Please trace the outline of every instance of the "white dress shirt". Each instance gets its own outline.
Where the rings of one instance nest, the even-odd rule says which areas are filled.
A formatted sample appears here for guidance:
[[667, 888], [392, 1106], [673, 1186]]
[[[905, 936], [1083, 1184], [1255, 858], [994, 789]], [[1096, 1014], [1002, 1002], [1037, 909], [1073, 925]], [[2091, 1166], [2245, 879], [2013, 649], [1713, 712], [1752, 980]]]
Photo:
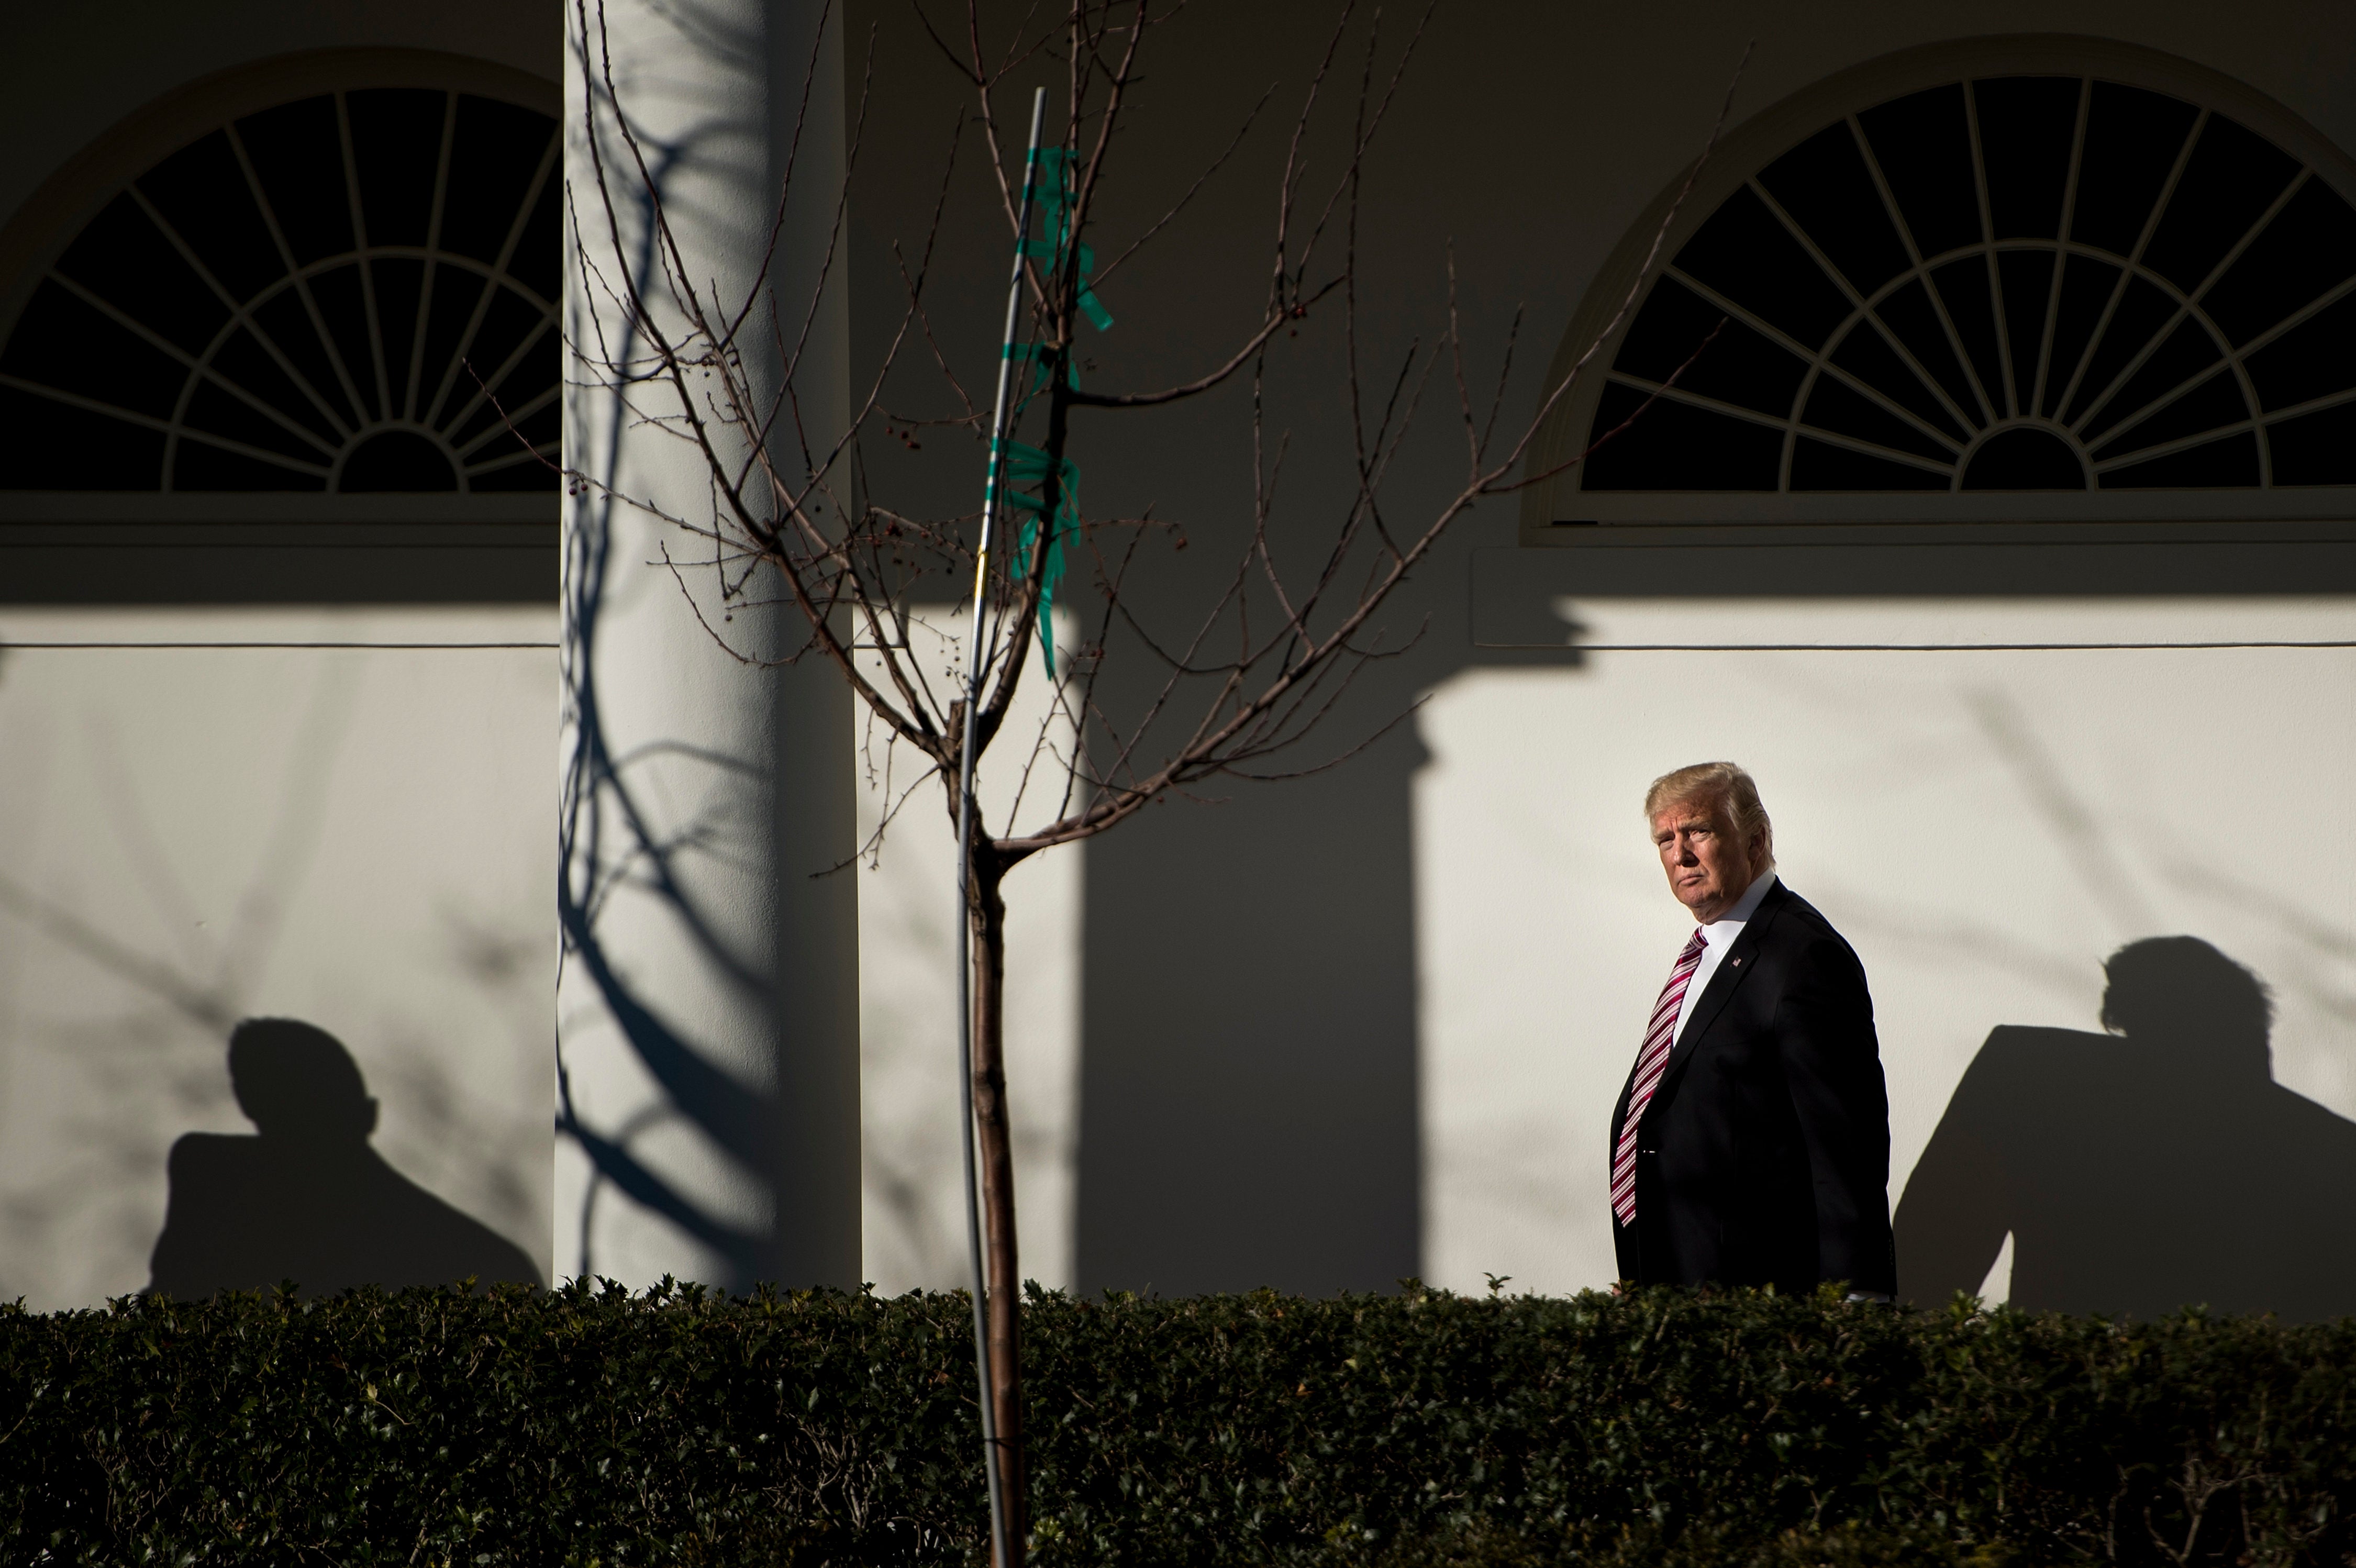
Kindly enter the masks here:
[[1673, 1040], [1680, 1039], [1686, 1025], [1717, 969], [1777, 879], [1772, 869], [1762, 873], [1718, 921], [1699, 928], [1706, 946], [1684, 994]]

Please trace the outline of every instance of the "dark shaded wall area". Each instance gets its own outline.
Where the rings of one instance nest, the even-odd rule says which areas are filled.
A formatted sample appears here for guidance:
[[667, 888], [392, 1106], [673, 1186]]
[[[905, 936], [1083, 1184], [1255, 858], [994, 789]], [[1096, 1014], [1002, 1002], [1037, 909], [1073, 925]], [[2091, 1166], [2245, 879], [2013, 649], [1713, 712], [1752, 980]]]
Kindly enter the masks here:
[[1164, 810], [1161, 820], [1098, 842], [1088, 861], [1077, 1255], [1081, 1284], [1182, 1293], [1279, 1285], [1310, 1291], [1386, 1289], [1419, 1270], [1415, 942], [1408, 782], [1422, 748], [1396, 731], [1346, 772], [1256, 792], [1222, 806]]

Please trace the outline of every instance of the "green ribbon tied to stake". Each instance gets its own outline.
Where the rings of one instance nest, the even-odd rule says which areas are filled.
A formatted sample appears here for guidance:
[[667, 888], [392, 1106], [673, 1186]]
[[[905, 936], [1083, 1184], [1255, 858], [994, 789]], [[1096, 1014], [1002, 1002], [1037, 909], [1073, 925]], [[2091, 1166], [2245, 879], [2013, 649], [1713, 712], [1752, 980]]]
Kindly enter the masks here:
[[[1076, 538], [1079, 528], [1077, 465], [1008, 437], [992, 439], [991, 458], [1001, 504], [1025, 513], [1012, 566], [1014, 580], [1023, 581], [1034, 565], [1039, 577], [1038, 629], [1044, 661], [1050, 681], [1055, 678], [1052, 606], [1066, 568], [1066, 541]], [[1097, 331], [1109, 330], [1114, 320], [1092, 289], [1093, 249], [1076, 242], [1073, 226], [1075, 153], [1051, 147], [1037, 152], [1033, 199], [1040, 214], [1040, 237], [1020, 239], [1017, 254], [1039, 259], [1058, 271], [1068, 254], [1076, 259], [1078, 306]], [[1047, 388], [1055, 377], [1055, 360], [1060, 357], [1066, 386], [1078, 388], [1076, 357], [1067, 347], [1058, 355], [1039, 344], [1008, 342], [1001, 350], [1005, 360], [1031, 366], [1031, 396]]]
[[1025, 402], [1048, 387], [1055, 376], [1055, 362], [1061, 358], [1066, 385], [1076, 391], [1079, 386], [1076, 367], [1072, 355], [1059, 355], [1042, 343], [1007, 343], [1001, 354], [1018, 368], [1027, 364], [1030, 368], [1030, 386], [1023, 395]]
[[[1040, 582], [1038, 628], [1043, 657], [1050, 681], [1055, 678], [1052, 604], [1065, 571], [1066, 538], [1076, 538], [1079, 529], [1078, 467], [1071, 459], [1055, 460], [1046, 451], [1010, 439], [995, 443], [993, 452], [1004, 478], [1001, 504], [1025, 513], [1012, 564], [1014, 579], [1022, 582], [1035, 553]], [[1045, 492], [1052, 476], [1054, 502], [1051, 510]], [[1040, 546], [1044, 523], [1045, 542]]]
[[[1058, 146], [1040, 151], [1036, 199], [1042, 216], [1040, 238], [1022, 240], [1020, 252], [1060, 267], [1074, 238], [1071, 227], [1076, 194], [1073, 166], [1077, 155]], [[1078, 306], [1098, 331], [1109, 330], [1114, 321], [1094, 292], [1090, 281], [1095, 258], [1091, 246], [1077, 244]]]

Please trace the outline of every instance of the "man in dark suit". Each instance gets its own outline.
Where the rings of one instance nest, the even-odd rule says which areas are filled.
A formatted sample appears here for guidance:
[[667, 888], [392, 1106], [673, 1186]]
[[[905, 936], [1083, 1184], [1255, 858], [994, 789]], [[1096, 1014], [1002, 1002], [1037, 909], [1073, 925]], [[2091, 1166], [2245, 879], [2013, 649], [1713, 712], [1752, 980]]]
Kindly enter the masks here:
[[1886, 1093], [1865, 973], [1854, 951], [1818, 911], [1781, 883], [1774, 871], [1772, 828], [1750, 775], [1730, 762], [1679, 768], [1653, 783], [1644, 808], [1671, 890], [1698, 924], [1663, 988], [1612, 1122], [1612, 1197], [1620, 1275], [1637, 1283], [1723, 1283], [1805, 1291], [1826, 1281], [1846, 1281], [1857, 1296], [1888, 1301], [1897, 1281], [1887, 1196], [1890, 1144]]

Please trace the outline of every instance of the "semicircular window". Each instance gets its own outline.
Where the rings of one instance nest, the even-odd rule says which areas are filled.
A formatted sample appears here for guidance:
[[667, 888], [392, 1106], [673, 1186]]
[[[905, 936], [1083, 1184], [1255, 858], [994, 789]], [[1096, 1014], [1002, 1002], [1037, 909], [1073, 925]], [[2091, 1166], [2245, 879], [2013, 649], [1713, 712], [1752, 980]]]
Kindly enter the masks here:
[[37, 288], [0, 354], [0, 416], [12, 436], [0, 486], [18, 489], [221, 491], [503, 491], [555, 489], [561, 371], [555, 319], [561, 263], [557, 127], [547, 114], [476, 95], [388, 88], [320, 95], [251, 115], [201, 136], [131, 183], [71, 242]]
[[1976, 491], [2289, 487], [2356, 484], [2356, 209], [2316, 171], [2224, 114], [2160, 93], [2096, 78], [1988, 78], [1922, 91], [1845, 117], [1761, 169], [1708, 218], [1655, 283], [1612, 363], [1589, 438], [1613, 434], [1587, 461], [1585, 490]]

